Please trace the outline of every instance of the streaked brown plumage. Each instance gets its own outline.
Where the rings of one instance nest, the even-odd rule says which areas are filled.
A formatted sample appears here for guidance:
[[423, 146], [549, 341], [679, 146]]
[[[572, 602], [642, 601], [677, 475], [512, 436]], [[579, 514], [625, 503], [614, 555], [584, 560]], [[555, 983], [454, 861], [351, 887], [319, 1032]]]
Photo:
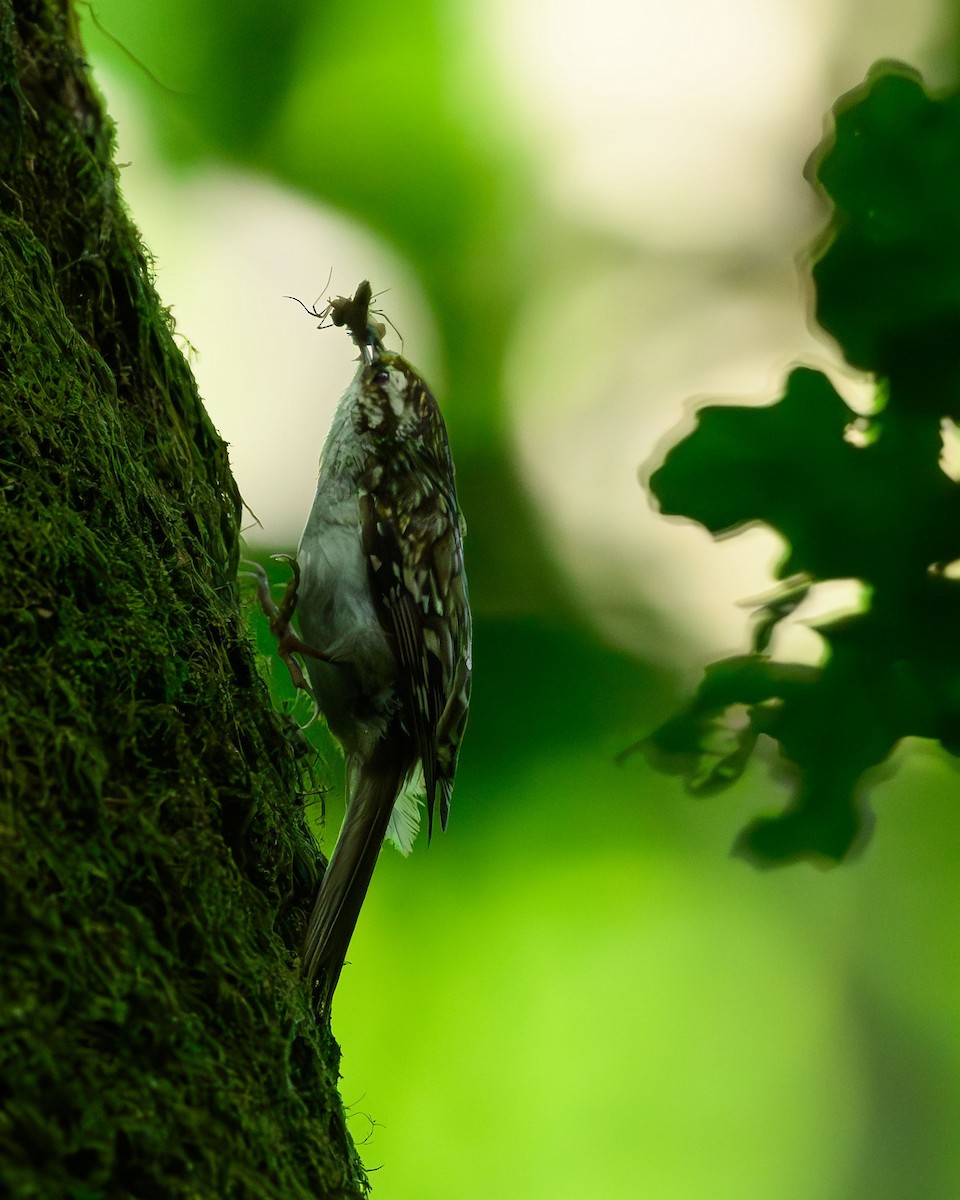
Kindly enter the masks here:
[[471, 621], [462, 556], [462, 526], [446, 429], [435, 398], [413, 367], [402, 357], [382, 348], [382, 327], [369, 320], [370, 285], [363, 282], [352, 300], [340, 298], [329, 306], [361, 348], [361, 365], [340, 403], [322, 452], [316, 497], [300, 543], [297, 612], [303, 642], [317, 652], [306, 661], [312, 691], [346, 758], [347, 812], [309, 920], [303, 953], [304, 971], [310, 982], [319, 981], [320, 1006], [328, 1008], [384, 837], [389, 833], [406, 852], [416, 833], [417, 809], [402, 795], [418, 767], [422, 768], [430, 833], [436, 808], [445, 829], [469, 700], [471, 672]]

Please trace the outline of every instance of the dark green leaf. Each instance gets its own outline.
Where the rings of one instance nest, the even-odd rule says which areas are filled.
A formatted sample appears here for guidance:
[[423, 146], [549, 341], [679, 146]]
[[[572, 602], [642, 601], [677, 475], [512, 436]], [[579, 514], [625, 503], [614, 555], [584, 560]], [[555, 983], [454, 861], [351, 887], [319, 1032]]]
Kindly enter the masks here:
[[[739, 776], [761, 731], [777, 738], [782, 756], [796, 768], [797, 787], [786, 812], [754, 822], [740, 838], [740, 850], [763, 862], [842, 859], [864, 830], [863, 779], [907, 735], [936, 739], [952, 753], [960, 749], [960, 586], [943, 568], [960, 557], [960, 487], [941, 469], [942, 421], [960, 412], [960, 98], [930, 99], [914, 73], [894, 63], [876, 67], [863, 87], [837, 103], [834, 133], [814, 158], [814, 178], [835, 205], [831, 223], [814, 257], [818, 317], [854, 364], [877, 375], [878, 409], [870, 419], [856, 418], [823, 374], [803, 367], [791, 373], [782, 399], [767, 407], [705, 407], [693, 432], [672, 449], [650, 482], [664, 512], [693, 518], [717, 536], [760, 521], [784, 536], [788, 549], [777, 571], [780, 578], [799, 572], [811, 582], [854, 578], [868, 585], [869, 608], [819, 629], [830, 651], [822, 669], [776, 663], [765, 657], [775, 627], [792, 609], [791, 603], [766, 605], [754, 633], [755, 655], [713, 665], [688, 709], [659, 729], [646, 744], [652, 759], [679, 767], [694, 791], [718, 790]], [[747, 723], [718, 746], [717, 734], [733, 706], [746, 706]]]

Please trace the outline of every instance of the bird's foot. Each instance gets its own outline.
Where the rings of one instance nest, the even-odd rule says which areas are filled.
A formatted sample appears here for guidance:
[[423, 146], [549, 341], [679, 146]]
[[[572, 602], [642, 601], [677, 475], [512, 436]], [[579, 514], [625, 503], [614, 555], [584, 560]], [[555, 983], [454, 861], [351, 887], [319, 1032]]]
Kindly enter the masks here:
[[300, 574], [297, 560], [288, 555], [279, 554], [272, 557], [288, 564], [293, 574], [287, 585], [283, 598], [278, 606], [271, 595], [269, 578], [262, 564], [250, 561], [257, 584], [257, 595], [262, 610], [268, 619], [270, 631], [277, 639], [277, 653], [286, 666], [295, 687], [310, 692], [297, 655], [303, 655], [327, 662], [332, 661], [331, 656], [302, 641], [293, 630], [290, 623], [296, 608]]

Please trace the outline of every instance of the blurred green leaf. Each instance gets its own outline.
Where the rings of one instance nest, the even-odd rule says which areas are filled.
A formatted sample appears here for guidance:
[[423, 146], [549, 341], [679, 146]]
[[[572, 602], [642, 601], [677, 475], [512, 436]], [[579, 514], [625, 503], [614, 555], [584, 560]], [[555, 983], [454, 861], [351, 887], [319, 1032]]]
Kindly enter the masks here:
[[252, 148], [260, 146], [272, 128], [297, 70], [304, 31], [312, 20], [314, 7], [292, 0], [274, 0], [268, 6], [257, 0], [169, 0], [163, 5], [131, 5], [122, 0], [97, 0], [77, 7], [86, 27], [85, 40], [141, 89], [151, 108], [162, 140], [172, 158], [190, 157], [213, 145], [241, 160], [250, 157]]
[[[941, 422], [960, 407], [960, 98], [931, 99], [912, 70], [880, 63], [859, 90], [837, 102], [834, 132], [814, 158], [814, 178], [835, 207], [813, 267], [819, 321], [837, 338], [851, 363], [878, 376], [877, 412], [857, 419], [824, 375], [801, 367], [790, 375], [783, 398], [769, 407], [705, 407], [693, 433], [672, 449], [650, 482], [664, 512], [693, 518], [717, 536], [760, 521], [782, 534], [789, 546], [777, 572], [780, 579], [798, 572], [808, 582], [854, 578], [869, 586], [867, 610], [818, 627], [830, 651], [822, 668], [776, 663], [760, 652], [792, 605], [766, 606], [755, 639], [756, 653], [711, 666], [690, 706], [655, 732], [645, 745], [654, 763], [683, 772], [694, 791], [716, 791], [738, 778], [760, 733], [772, 735], [799, 778], [788, 811], [753, 822], [741, 837], [740, 849], [764, 863], [805, 857], [836, 862], [848, 852], [866, 826], [861, 796], [864, 772], [885, 760], [903, 736], [933, 737], [954, 754], [960, 750], [960, 585], [943, 570], [960, 556], [960, 487], [940, 468]], [[735, 730], [724, 721], [733, 707], [746, 706], [746, 724]]]
[[812, 176], [836, 207], [824, 248], [812, 269], [817, 291], [816, 317], [824, 329], [837, 338], [850, 364], [887, 378], [905, 394], [894, 398], [917, 415], [956, 415], [960, 408], [956, 387], [960, 362], [957, 350], [960, 321], [960, 94], [938, 99], [928, 97], [917, 74], [897, 63], [878, 63], [862, 87], [842, 98], [834, 108], [835, 131], [811, 161]]

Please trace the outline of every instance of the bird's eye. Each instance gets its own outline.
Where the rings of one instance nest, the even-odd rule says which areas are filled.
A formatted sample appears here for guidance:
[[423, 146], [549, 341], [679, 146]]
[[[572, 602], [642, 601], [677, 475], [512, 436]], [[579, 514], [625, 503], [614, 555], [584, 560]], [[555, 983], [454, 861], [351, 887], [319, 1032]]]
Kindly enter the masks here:
[[381, 370], [376, 373], [374, 377], [374, 382], [380, 385], [385, 385], [389, 380], [389, 373], [385, 370]]

